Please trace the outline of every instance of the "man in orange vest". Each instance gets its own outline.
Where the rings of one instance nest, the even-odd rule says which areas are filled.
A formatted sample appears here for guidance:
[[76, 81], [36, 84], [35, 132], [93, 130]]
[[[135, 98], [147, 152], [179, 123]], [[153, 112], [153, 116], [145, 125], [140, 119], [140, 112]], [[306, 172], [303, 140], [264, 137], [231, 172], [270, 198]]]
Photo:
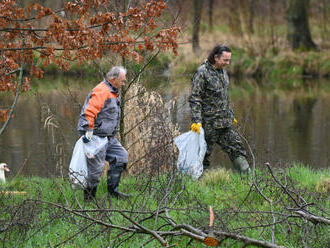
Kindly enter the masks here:
[[107, 175], [108, 192], [109, 196], [113, 196], [117, 198], [126, 198], [130, 195], [119, 192], [118, 188], [122, 172], [125, 170], [128, 162], [128, 154], [126, 150], [115, 137], [117, 132], [120, 120], [120, 98], [119, 91], [122, 86], [125, 85], [126, 75], [126, 69], [120, 66], [115, 66], [107, 73], [105, 79], [94, 88], [88, 95], [82, 108], [78, 123], [78, 130], [81, 135], [83, 135], [83, 140], [85, 143], [90, 142], [93, 135], [95, 135], [108, 138], [108, 144], [92, 159], [87, 158], [87, 168], [88, 172], [87, 181], [87, 186], [84, 190], [84, 198], [87, 202], [95, 197], [97, 188], [104, 165], [106, 159], [110, 165]]

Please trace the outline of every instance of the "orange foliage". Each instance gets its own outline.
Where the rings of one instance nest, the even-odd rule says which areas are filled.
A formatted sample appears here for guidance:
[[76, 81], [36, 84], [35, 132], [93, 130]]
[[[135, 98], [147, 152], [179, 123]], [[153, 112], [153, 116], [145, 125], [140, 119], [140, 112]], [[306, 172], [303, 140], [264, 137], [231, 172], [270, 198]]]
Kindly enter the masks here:
[[[176, 54], [178, 45], [176, 41], [179, 28], [173, 25], [165, 29], [160, 29], [157, 23], [157, 19], [167, 7], [163, 0], [157, 0], [141, 1], [140, 7], [131, 7], [125, 12], [106, 12], [107, 0], [76, 0], [66, 3], [64, 11], [60, 13], [36, 3], [23, 8], [19, 7], [15, 0], [0, 1], [0, 91], [11, 91], [15, 92], [17, 85], [15, 81], [18, 75], [18, 71], [21, 67], [21, 60], [22, 49], [24, 49], [24, 71], [29, 70], [23, 84], [23, 90], [29, 90], [30, 77], [42, 78], [43, 72], [34, 59], [34, 54], [39, 52], [39, 57], [43, 66], [53, 63], [65, 70], [69, 69], [69, 61], [75, 60], [80, 63], [100, 58], [108, 53], [117, 54], [141, 62], [144, 51], [151, 51], [158, 49], [163, 52], [170, 49]], [[23, 38], [25, 44], [22, 48]], [[42, 22], [44, 27], [39, 27]]]
[[[10, 109], [0, 109], [0, 122], [5, 122], [8, 118], [8, 114], [9, 116]], [[14, 116], [13, 114], [12, 117]]]

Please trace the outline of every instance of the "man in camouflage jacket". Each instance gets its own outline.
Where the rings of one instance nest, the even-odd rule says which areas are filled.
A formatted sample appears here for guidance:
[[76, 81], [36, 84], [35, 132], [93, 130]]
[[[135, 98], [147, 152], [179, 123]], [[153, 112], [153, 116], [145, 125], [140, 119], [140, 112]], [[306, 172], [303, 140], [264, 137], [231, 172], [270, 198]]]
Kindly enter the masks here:
[[192, 91], [189, 100], [192, 113], [192, 123], [191, 130], [200, 133], [200, 127], [203, 126], [205, 133], [205, 138], [207, 145], [207, 149], [203, 163], [204, 170], [210, 166], [210, 156], [216, 142], [228, 154], [235, 168], [241, 172], [245, 173], [250, 171], [249, 165], [246, 159], [246, 151], [243, 146], [241, 139], [233, 124], [236, 120], [232, 109], [229, 102], [229, 77], [224, 67], [230, 63], [231, 53], [230, 48], [222, 45], [218, 45], [213, 49], [208, 58], [196, 71], [192, 78]]

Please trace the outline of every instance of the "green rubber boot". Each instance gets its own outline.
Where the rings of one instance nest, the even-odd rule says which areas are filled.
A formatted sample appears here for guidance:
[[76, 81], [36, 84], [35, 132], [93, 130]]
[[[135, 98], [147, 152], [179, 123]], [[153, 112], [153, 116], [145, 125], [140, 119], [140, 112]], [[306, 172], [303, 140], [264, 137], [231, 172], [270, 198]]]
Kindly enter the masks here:
[[233, 162], [233, 164], [236, 170], [237, 169], [240, 173], [245, 174], [249, 174], [251, 170], [250, 169], [249, 164], [245, 157], [244, 156], [240, 156], [236, 158]]

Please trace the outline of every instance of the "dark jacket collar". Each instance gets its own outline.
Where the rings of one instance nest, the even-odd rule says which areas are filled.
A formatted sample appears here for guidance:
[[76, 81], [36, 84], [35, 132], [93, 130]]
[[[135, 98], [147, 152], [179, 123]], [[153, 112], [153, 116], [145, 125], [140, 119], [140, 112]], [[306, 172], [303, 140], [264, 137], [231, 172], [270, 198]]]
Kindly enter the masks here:
[[222, 73], [223, 73], [223, 69], [218, 69], [213, 66], [208, 60], [206, 60], [203, 62], [203, 66], [204, 64], [206, 68], [212, 70]]
[[110, 87], [110, 91], [116, 93], [117, 95], [119, 91], [118, 90], [118, 89], [113, 86], [110, 82], [105, 79], [104, 78], [104, 82]]

